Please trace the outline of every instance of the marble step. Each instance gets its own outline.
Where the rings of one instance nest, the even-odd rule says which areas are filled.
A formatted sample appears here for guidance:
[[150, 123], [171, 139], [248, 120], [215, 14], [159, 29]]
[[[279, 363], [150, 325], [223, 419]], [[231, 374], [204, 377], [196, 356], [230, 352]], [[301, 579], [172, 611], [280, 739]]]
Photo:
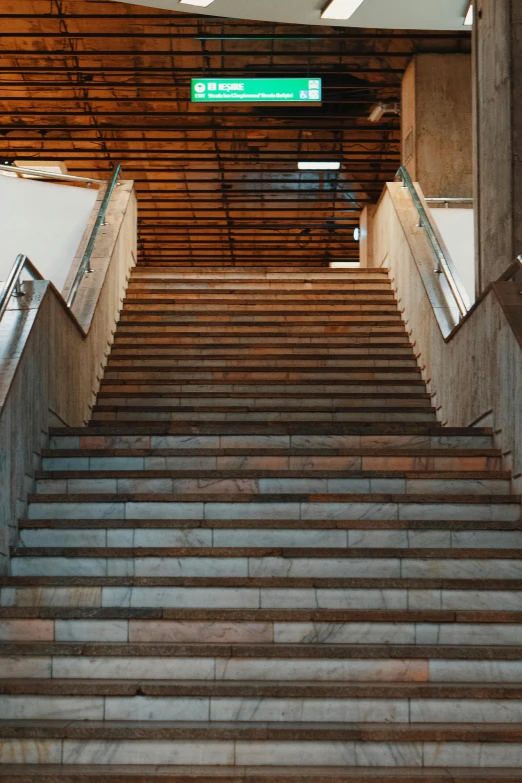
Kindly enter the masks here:
[[291, 280], [267, 280], [252, 278], [244, 280], [232, 277], [220, 278], [213, 280], [174, 280], [162, 275], [155, 275], [149, 278], [131, 278], [127, 287], [127, 293], [154, 293], [158, 291], [175, 291], [177, 295], [185, 291], [226, 291], [227, 293], [249, 291], [276, 292], [284, 293], [288, 292], [300, 294], [303, 290], [315, 293], [332, 293], [339, 299], [344, 292], [369, 293], [376, 291], [391, 291], [390, 280], [383, 279], [367, 280], [361, 279], [327, 280], [315, 280], [311, 281], [304, 278]]
[[400, 357], [408, 360], [414, 357], [413, 348], [406, 346], [397, 346], [391, 351], [389, 345], [367, 347], [360, 345], [356, 347], [323, 347], [303, 345], [290, 347], [282, 345], [267, 346], [238, 344], [237, 346], [227, 346], [195, 344], [190, 349], [186, 346], [179, 346], [175, 340], [171, 345], [165, 345], [161, 343], [156, 348], [149, 342], [144, 345], [115, 338], [111, 352], [111, 356], [126, 356], [130, 354], [141, 355], [165, 355], [173, 358], [177, 357], [198, 358], [204, 355], [211, 358], [218, 357], [239, 357], [257, 361], [258, 358], [283, 361], [287, 359], [303, 358], [308, 360], [333, 358], [362, 359], [372, 357], [377, 359], [396, 360]]
[[493, 450], [404, 449], [389, 453], [376, 449], [331, 450], [291, 449], [173, 449], [85, 449], [42, 449], [42, 467], [43, 471], [68, 470], [177, 470], [332, 470], [427, 471], [451, 473], [461, 471], [500, 471], [502, 466], [501, 451]]
[[515, 521], [520, 520], [520, 495], [409, 494], [308, 494], [296, 493], [288, 494], [211, 493], [202, 491], [201, 493], [133, 493], [33, 494], [28, 497], [30, 518], [80, 518], [155, 519], [159, 518], [206, 519], [317, 519], [409, 519], [472, 520]]
[[[170, 334], [164, 330], [151, 333], [145, 332], [138, 334], [128, 330], [121, 332], [116, 332], [114, 340], [115, 345], [135, 344], [148, 345], [190, 346], [190, 350], [197, 350], [200, 345], [232, 348], [239, 347], [282, 347], [286, 350], [309, 348], [316, 350], [332, 349], [333, 352], [338, 347], [346, 347], [346, 334], [327, 334], [320, 336], [291, 335], [278, 333], [269, 336], [245, 335], [236, 334], [231, 335], [215, 333], [196, 336], [179, 333]], [[406, 334], [402, 333], [383, 334], [379, 335], [369, 334], [363, 335], [351, 334], [349, 342], [351, 347], [367, 348], [371, 350], [374, 345], [380, 348], [393, 348], [397, 346], [403, 348], [408, 345]]]
[[91, 765], [45, 764], [7, 764], [2, 767], [2, 783], [90, 783], [94, 780], [98, 783], [149, 783], [152, 779], [165, 783], [258, 783], [303, 783], [303, 779], [312, 783], [519, 783], [522, 776], [522, 767], [506, 769], [498, 767], [483, 768], [457, 767], [433, 767], [429, 768], [383, 767], [339, 766], [313, 767], [241, 766], [133, 765]]
[[320, 428], [322, 432], [308, 431], [300, 434], [301, 425], [277, 422], [254, 428], [249, 425], [247, 431], [244, 423], [208, 424], [204, 429], [200, 424], [189, 428], [182, 425], [158, 425], [122, 428], [115, 431], [112, 427], [64, 428], [50, 428], [50, 448], [77, 451], [81, 448], [95, 451], [110, 449], [170, 449], [196, 452], [202, 449], [217, 449], [224, 454], [231, 449], [307, 449], [313, 452], [328, 449], [360, 450], [364, 449], [377, 450], [384, 456], [394, 454], [403, 449], [421, 449], [430, 454], [446, 448], [450, 453], [464, 452], [475, 453], [479, 449], [491, 449], [493, 438], [490, 430], [482, 429], [461, 430], [421, 425], [406, 424], [401, 427], [391, 423], [386, 425], [386, 431], [371, 424], [361, 427], [342, 425], [336, 425], [336, 432], [328, 432], [329, 425], [315, 425], [314, 429]]
[[257, 307], [262, 308], [278, 307], [282, 304], [288, 304], [298, 309], [305, 309], [309, 304], [318, 308], [329, 306], [342, 309], [349, 306], [360, 307], [385, 306], [399, 310], [394, 292], [390, 288], [370, 291], [355, 291], [329, 292], [322, 289], [315, 292], [311, 289], [287, 290], [279, 291], [275, 290], [261, 291], [242, 290], [238, 291], [230, 289], [215, 291], [211, 289], [196, 291], [171, 289], [167, 292], [157, 289], [151, 292], [142, 286], [141, 290], [127, 290], [123, 301], [124, 305], [138, 303], [151, 303], [156, 304], [167, 303], [171, 306], [186, 304], [195, 307], [203, 308], [208, 304], [217, 304], [221, 302], [227, 308]]
[[138, 406], [150, 408], [200, 406], [215, 408], [245, 406], [307, 409], [326, 408], [341, 409], [353, 407], [361, 408], [374, 407], [431, 407], [431, 396], [420, 391], [409, 393], [378, 393], [370, 396], [352, 393], [342, 395], [322, 393], [315, 395], [303, 393], [295, 396], [291, 393], [280, 395], [275, 388], [269, 393], [258, 393], [254, 388], [246, 393], [224, 393], [217, 389], [213, 392], [205, 392], [201, 394], [194, 392], [173, 396], [163, 391], [158, 394], [145, 391], [139, 392], [130, 392], [123, 387], [119, 392], [100, 391], [93, 410], [101, 410], [106, 407]]
[[141, 366], [184, 366], [188, 368], [196, 366], [205, 367], [234, 367], [256, 371], [266, 368], [285, 366], [299, 368], [311, 367], [330, 368], [377, 368], [386, 367], [402, 370], [417, 368], [416, 358], [412, 357], [382, 358], [368, 357], [339, 358], [330, 356], [311, 359], [301, 355], [287, 355], [282, 358], [272, 357], [238, 357], [230, 354], [226, 357], [206, 357], [198, 356], [190, 358], [185, 354], [176, 357], [170, 356], [165, 357], [156, 355], [148, 356], [137, 356], [129, 350], [125, 355], [119, 355], [113, 350], [106, 367], [116, 367], [123, 365], [136, 366], [136, 362]]
[[360, 315], [389, 314], [395, 316], [401, 313], [394, 301], [387, 298], [364, 301], [346, 301], [313, 303], [313, 300], [306, 299], [302, 301], [286, 302], [278, 300], [252, 300], [245, 302], [238, 299], [228, 300], [221, 305], [218, 301], [211, 299], [201, 301], [199, 297], [195, 300], [172, 297], [150, 296], [124, 297], [122, 312], [128, 314], [153, 313], [187, 313], [200, 314], [217, 313], [222, 314], [231, 313], [242, 317], [252, 315], [256, 317], [276, 315], [299, 314], [298, 317], [309, 317], [310, 312], [343, 318], [345, 315], [356, 314]]
[[52, 586], [32, 586], [0, 587], [0, 606], [26, 606], [85, 607], [96, 608], [127, 607], [192, 608], [203, 609], [207, 607], [237, 609], [289, 609], [420, 610], [455, 610], [522, 611], [522, 590], [511, 586], [504, 580], [502, 589], [489, 589], [488, 584], [496, 580], [469, 580], [473, 584], [455, 589], [447, 587], [433, 588], [418, 579], [416, 588], [388, 586], [389, 580], [382, 580], [379, 588], [370, 588], [363, 585], [346, 587], [334, 587], [315, 585], [311, 587], [286, 586], [283, 579], [278, 587], [256, 585], [256, 579], [243, 578], [243, 586], [223, 586], [218, 579], [200, 579], [206, 586], [187, 585], [183, 586], [153, 585], [116, 586], [112, 584]]
[[290, 410], [282, 411], [231, 410], [227, 408], [220, 412], [185, 411], [165, 412], [120, 411], [110, 412], [95, 412], [90, 423], [94, 426], [105, 423], [115, 426], [139, 425], [144, 422], [159, 424], [167, 422], [192, 424], [204, 422], [234, 422], [258, 424], [268, 422], [306, 423], [312, 425], [319, 423], [335, 423], [355, 422], [386, 423], [402, 421], [411, 422], [436, 422], [436, 413], [432, 411], [413, 410], [404, 412], [402, 408], [394, 410], [387, 409], [382, 412], [378, 409], [368, 408], [363, 410], [351, 409], [347, 411], [324, 411], [310, 412]]
[[355, 394], [339, 396], [326, 394], [319, 396], [304, 394], [296, 398], [291, 395], [278, 396], [276, 389], [270, 394], [266, 393], [258, 397], [254, 388], [247, 394], [220, 394], [218, 389], [213, 394], [208, 392], [201, 396], [194, 394], [177, 397], [163, 393], [160, 397], [146, 392], [132, 392], [127, 395], [125, 391], [119, 393], [99, 393], [94, 410], [131, 406], [150, 409], [205, 407], [213, 409], [246, 407], [275, 409], [302, 409], [307, 410], [324, 409], [343, 410], [352, 408], [365, 409], [373, 407], [380, 408], [431, 408], [431, 397], [424, 393], [381, 394], [366, 396]]
[[138, 365], [119, 363], [107, 367], [105, 374], [105, 381], [120, 377], [141, 378], [149, 380], [160, 379], [182, 382], [187, 374], [192, 381], [223, 381], [230, 383], [254, 380], [261, 384], [271, 381], [305, 381], [323, 384], [336, 380], [344, 382], [355, 381], [364, 381], [371, 384], [380, 381], [406, 381], [411, 384], [421, 380], [420, 371], [415, 367], [354, 367], [348, 368], [326, 367], [322, 368], [314, 367], [275, 368], [271, 369], [254, 367], [233, 369], [224, 367], [220, 370], [212, 367], [199, 369], [178, 367], [157, 362], [152, 365]]
[[522, 681], [521, 665], [522, 649], [497, 647], [391, 646], [348, 645], [344, 647], [303, 645], [294, 646], [274, 645], [269, 648], [262, 645], [231, 646], [215, 644], [173, 644], [98, 642], [0, 642], [0, 679], [19, 678], [143, 679], [210, 680], [222, 681], [249, 680], [261, 681], [268, 680], [332, 682], [482, 682], [510, 683]]
[[322, 341], [329, 340], [331, 336], [337, 339], [353, 335], [363, 337], [367, 340], [371, 337], [399, 337], [402, 344], [405, 340], [405, 326], [401, 323], [394, 324], [365, 323], [349, 325], [340, 325], [332, 326], [328, 323], [316, 325], [285, 325], [284, 331], [279, 324], [269, 325], [258, 324], [254, 325], [244, 324], [239, 325], [227, 324], [218, 325], [211, 322], [188, 324], [151, 324], [139, 323], [118, 323], [118, 331], [121, 336], [128, 335], [136, 336], [163, 335], [169, 334], [197, 338], [201, 336], [220, 336], [236, 340], [267, 337], [278, 337], [283, 330], [286, 341], [305, 340], [315, 337], [320, 337]]
[[355, 493], [393, 493], [411, 495], [433, 494], [458, 495], [462, 494], [487, 496], [509, 494], [511, 490], [511, 474], [503, 472], [470, 471], [447, 473], [424, 471], [394, 471], [390, 474], [380, 471], [336, 471], [303, 470], [299, 471], [269, 470], [200, 470], [195, 474], [193, 470], [131, 470], [101, 471], [93, 470], [36, 472], [36, 493], [41, 494], [53, 494], [114, 493], [118, 494], [139, 493], [245, 493], [249, 494], [306, 493], [346, 494]]
[[224, 528], [214, 527], [210, 521], [204, 526], [179, 526], [173, 521], [167, 526], [141, 525], [139, 519], [132, 527], [130, 519], [125, 526], [89, 526], [89, 520], [82, 521], [82, 526], [75, 527], [73, 520], [68, 527], [58, 526], [44, 520], [37, 520], [38, 526], [31, 526], [30, 522], [20, 527], [19, 546], [84, 547], [214, 547], [223, 548], [236, 546], [245, 547], [335, 548], [414, 548], [418, 549], [451, 548], [522, 549], [522, 530], [476, 529], [458, 530], [433, 527], [429, 529], [379, 529], [376, 525], [370, 528], [351, 527], [325, 529], [301, 528], [280, 526], [271, 528], [251, 526], [235, 528], [232, 524]]
[[305, 380], [291, 383], [276, 380], [261, 383], [253, 378], [239, 383], [230, 383], [225, 380], [214, 381], [207, 383], [193, 380], [189, 377], [177, 383], [161, 379], [150, 380], [145, 377], [137, 381], [124, 378], [109, 380], [103, 380], [100, 384], [100, 398], [111, 396], [125, 396], [144, 393], [159, 398], [173, 394], [183, 397], [202, 396], [212, 396], [279, 397], [292, 399], [309, 398], [313, 396], [354, 396], [375, 397], [397, 395], [422, 395], [426, 394], [424, 381], [420, 378], [413, 381], [403, 380], [381, 380], [377, 382], [350, 380], [342, 381], [329, 379], [325, 382]]
[[378, 326], [388, 325], [393, 327], [403, 324], [401, 315], [398, 311], [394, 313], [353, 313], [339, 314], [299, 313], [286, 314], [270, 313], [260, 314], [248, 313], [242, 314], [236, 311], [229, 313], [209, 313], [205, 310], [190, 314], [184, 313], [168, 308], [165, 312], [149, 311], [135, 313], [122, 309], [117, 327], [135, 324], [144, 325], [167, 324], [173, 326], [198, 325], [222, 327], [250, 325], [267, 326], [280, 328], [290, 326], [318, 327], [323, 326], [334, 331], [345, 325], [349, 327], [353, 325]]
[[81, 722], [56, 721], [54, 728], [45, 731], [38, 722], [23, 721], [13, 722], [4, 730], [0, 724], [0, 744], [4, 758], [15, 764], [38, 764], [44, 755], [49, 761], [70, 765], [121, 763], [142, 766], [146, 764], [197, 765], [215, 764], [266, 769], [266, 759], [270, 758], [272, 765], [319, 768], [326, 764], [345, 769], [347, 764], [374, 770], [379, 767], [416, 770], [424, 763], [428, 767], [442, 760], [448, 766], [513, 768], [519, 761], [518, 739], [521, 735], [520, 725], [494, 725], [483, 728], [466, 724], [442, 730], [437, 724], [393, 726], [376, 724], [367, 729], [364, 723], [345, 728], [337, 724], [304, 724], [300, 727], [246, 722], [241, 730], [231, 722], [195, 723], [162, 722], [161, 727], [149, 726], [148, 731], [141, 721], [130, 722], [124, 729], [118, 721], [100, 721], [82, 727]]
[[519, 549], [477, 548], [360, 547], [356, 548], [268, 547], [130, 547], [121, 546], [61, 547], [55, 546], [35, 547], [12, 547], [12, 576], [184, 577], [231, 578], [265, 577], [366, 578], [453, 579], [476, 580], [484, 579], [517, 580], [522, 578], [522, 566]]
[[166, 276], [173, 279], [184, 278], [217, 278], [238, 277], [247, 279], [251, 277], [272, 279], [277, 278], [288, 279], [304, 277], [309, 280], [326, 279], [334, 280], [346, 278], [351, 279], [388, 279], [388, 269], [356, 267], [352, 268], [312, 268], [305, 266], [280, 264], [273, 266], [267, 266], [261, 265], [237, 267], [218, 266], [211, 268], [187, 266], [172, 267], [170, 270], [166, 264], [150, 264], [144, 265], [140, 264], [131, 271], [132, 279], [157, 275]]
[[351, 283], [361, 284], [378, 282], [390, 285], [388, 274], [384, 274], [378, 270], [369, 269], [356, 271], [346, 268], [338, 268], [327, 271], [315, 271], [308, 268], [296, 269], [289, 272], [277, 267], [263, 269], [258, 272], [255, 268], [244, 267], [235, 272], [228, 269], [216, 267], [212, 269], [179, 267], [170, 269], [164, 266], [150, 267], [144, 267], [140, 264], [132, 270], [130, 277], [131, 283], [140, 283], [159, 280], [176, 281], [180, 284], [193, 282], [202, 283], [218, 283], [235, 282], [239, 283], [268, 282], [291, 287], [295, 284], [299, 285], [313, 282], [313, 287], [321, 285], [329, 285], [340, 286]]
[[141, 721], [190, 721], [198, 723], [220, 723], [224, 721], [298, 723], [359, 722], [401, 724], [434, 723], [520, 724], [522, 711], [522, 685], [517, 683], [501, 684], [481, 683], [408, 683], [284, 682], [115, 680], [29, 679], [0, 681], [0, 702], [3, 721], [22, 720]]

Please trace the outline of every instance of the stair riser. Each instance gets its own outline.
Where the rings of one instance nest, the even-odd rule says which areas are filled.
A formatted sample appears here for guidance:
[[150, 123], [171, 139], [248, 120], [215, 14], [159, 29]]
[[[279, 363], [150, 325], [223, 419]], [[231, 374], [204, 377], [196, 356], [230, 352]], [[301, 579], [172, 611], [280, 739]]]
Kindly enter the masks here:
[[174, 493], [227, 493], [267, 494], [288, 493], [363, 494], [372, 493], [468, 495], [509, 495], [511, 481], [499, 479], [448, 479], [354, 478], [334, 478], [330, 479], [314, 478], [232, 478], [228, 479], [210, 478], [191, 479], [185, 478], [95, 478], [40, 479], [36, 482], [38, 494], [85, 494]]
[[17, 557], [12, 560], [12, 576], [78, 576], [223, 577], [284, 577], [290, 575], [294, 577], [341, 578], [413, 578], [522, 579], [522, 562], [518, 559], [474, 559], [466, 558], [414, 559], [395, 557], [377, 558], [316, 558], [266, 557], [262, 558], [220, 557], [155, 557], [138, 555], [134, 558], [94, 556], [78, 557], [55, 556]]
[[112, 502], [94, 501], [86, 497], [85, 502], [64, 501], [58, 502], [49, 500], [45, 503], [43, 495], [41, 501], [31, 503], [28, 517], [32, 519], [181, 519], [207, 520], [216, 519], [300, 519], [304, 521], [322, 519], [352, 520], [356, 519], [391, 520], [395, 519], [408, 520], [470, 520], [515, 521], [520, 518], [520, 506], [516, 503], [497, 504], [481, 503], [416, 503], [412, 497], [412, 503], [380, 502], [267, 502], [163, 502], [159, 500], [150, 502], [132, 501]]
[[[201, 608], [290, 609], [326, 609], [467, 610], [522, 610], [522, 592], [513, 590], [471, 590], [331, 589], [264, 589], [254, 588], [136, 587], [132, 588], [105, 587], [29, 588], [0, 588], [0, 606], [49, 606], [105, 608], [120, 607]], [[519, 673], [522, 679], [522, 665]]]
[[82, 436], [62, 435], [55, 435], [50, 438], [50, 447], [58, 449], [78, 449], [149, 448], [190, 449], [209, 448], [221, 450], [228, 449], [275, 448], [338, 449], [353, 449], [372, 448], [379, 449], [384, 456], [387, 450], [398, 448], [443, 449], [476, 449], [492, 447], [492, 437], [487, 435], [474, 436], [416, 435], [266, 435], [150, 435], [112, 435], [95, 434], [91, 432]]
[[251, 659], [202, 657], [190, 658], [126, 657], [32, 656], [27, 655], [15, 657], [0, 656], [0, 679], [16, 678], [109, 679], [240, 681], [275, 681], [366, 682], [493, 682], [501, 683], [522, 682], [522, 668], [519, 661], [499, 661], [479, 660], [467, 661], [407, 659], [379, 660], [354, 659], [350, 660], [306, 660]]
[[[270, 346], [282, 347], [288, 349], [310, 347], [314, 349], [321, 348], [333, 349], [337, 347], [346, 347], [347, 340], [344, 334], [327, 334], [320, 336], [281, 336], [280, 331], [270, 335], [269, 339], [265, 336], [261, 337], [254, 334], [245, 336], [240, 334], [229, 335], [213, 332], [205, 335], [204, 339], [195, 335], [171, 334], [164, 330], [153, 330], [153, 334], [145, 333], [139, 333], [134, 330], [127, 329], [115, 338], [118, 344], [159, 345], [191, 346], [191, 351], [203, 342], [205, 346], [231, 347]], [[353, 347], [369, 347], [374, 346], [391, 348], [398, 346], [402, 348], [406, 347], [404, 332], [400, 333], [367, 334], [360, 335], [350, 334], [349, 344]]]
[[273, 267], [235, 267], [231, 275], [231, 267], [219, 267], [211, 269], [189, 267], [169, 268], [162, 265], [155, 268], [153, 266], [145, 268], [140, 265], [132, 270], [132, 278], [134, 282], [141, 280], [154, 279], [158, 276], [162, 279], [177, 280], [221, 280], [225, 277], [233, 277], [233, 279], [258, 279], [291, 281], [292, 280], [321, 280], [330, 281], [347, 280], [351, 281], [388, 280], [388, 271], [364, 269], [359, 268], [355, 270], [335, 268], [323, 270], [305, 267], [292, 269]]
[[333, 412], [312, 412], [298, 411], [284, 412], [245, 410], [235, 412], [226, 410], [222, 412], [184, 411], [178, 412], [164, 413], [160, 411], [126, 411], [111, 413], [95, 413], [90, 421], [94, 425], [105, 422], [133, 423], [140, 422], [243, 422], [265, 422], [272, 421], [295, 422], [376, 422], [380, 423], [393, 422], [421, 422], [436, 423], [435, 411], [411, 410], [382, 411], [369, 409], [365, 411]]
[[[90, 697], [0, 696], [0, 707], [4, 720], [51, 719], [72, 720], [197, 721], [229, 721], [318, 722], [378, 722], [399, 723], [435, 722], [452, 723], [468, 722], [481, 723], [520, 723], [522, 719], [522, 701], [510, 701], [393, 699], [253, 699], [193, 697], [175, 698], [94, 696]], [[302, 747], [299, 741], [295, 749]]]
[[307, 410], [318, 408], [337, 413], [344, 409], [360, 408], [416, 408], [431, 409], [431, 400], [422, 397], [418, 392], [410, 397], [387, 396], [371, 398], [360, 396], [353, 399], [333, 396], [326, 398], [315, 398], [311, 395], [307, 398], [277, 397], [276, 392], [270, 397], [242, 397], [219, 396], [217, 389], [214, 397], [205, 396], [201, 397], [149, 397], [146, 393], [130, 397], [116, 397], [100, 394], [95, 409], [98, 413], [108, 409], [112, 411], [115, 406], [122, 409], [130, 408], [134, 412], [140, 409], [156, 409], [160, 411], [164, 408], [176, 407], [201, 409], [228, 408], [237, 409], [246, 406], [253, 409], [268, 410], [274, 409]]
[[109, 393], [124, 396], [137, 393], [148, 395], [183, 394], [185, 398], [202, 394], [214, 396], [236, 394], [251, 396], [258, 394], [273, 396], [282, 395], [299, 399], [298, 395], [307, 399], [315, 394], [338, 396], [343, 394], [358, 395], [367, 398], [372, 395], [411, 394], [419, 395], [424, 393], [422, 383], [418, 381], [413, 383], [406, 381], [382, 381], [378, 383], [355, 382], [313, 383], [289, 384], [276, 381], [268, 384], [259, 384], [251, 382], [239, 384], [220, 382], [211, 384], [186, 382], [177, 384], [161, 381], [148, 381], [144, 379], [141, 384], [124, 381], [104, 381], [101, 385], [102, 392], [100, 398]]
[[216, 456], [190, 456], [186, 453], [182, 456], [107, 456], [47, 457], [42, 460], [43, 471], [92, 470], [98, 471], [131, 470], [311, 470], [370, 470], [395, 471], [400, 470], [457, 471], [497, 471], [501, 469], [501, 457], [433, 457], [421, 456], [403, 457], [395, 455], [370, 457], [360, 456], [284, 456], [280, 455], [252, 456], [219, 456], [220, 452], [216, 450]]
[[[149, 325], [137, 323], [127, 324], [119, 324], [118, 329], [121, 336], [132, 334], [146, 336], [157, 332], [166, 334], [190, 336], [194, 340], [199, 340], [201, 335], [212, 335], [220, 334], [230, 339], [258, 337], [262, 335], [269, 335], [277, 337], [281, 331], [281, 326], [276, 323], [272, 325], [258, 324], [252, 327], [247, 324], [240, 325], [204, 323], [179, 325], [155, 324]], [[339, 338], [353, 335], [366, 338], [380, 336], [396, 336], [402, 338], [398, 341], [404, 343], [404, 325], [399, 322], [395, 325], [382, 324], [324, 325], [298, 325], [286, 326], [284, 330], [287, 340], [293, 340], [320, 336], [323, 340], [332, 336]]]
[[138, 526], [127, 529], [52, 529], [44, 528], [33, 530], [21, 529], [19, 545], [29, 547], [188, 547], [296, 547], [383, 548], [477, 548], [522, 549], [522, 531], [457, 531], [432, 529], [428, 530], [370, 530], [356, 529], [328, 530], [262, 529], [248, 528], [244, 529], [180, 528], [142, 528]]
[[178, 359], [172, 357], [148, 358], [133, 358], [133, 354], [129, 353], [128, 358], [113, 355], [108, 362], [107, 369], [118, 369], [118, 365], [127, 366], [151, 366], [184, 367], [189, 369], [195, 367], [227, 367], [241, 370], [243, 366], [258, 368], [280, 366], [285, 368], [294, 366], [298, 367], [328, 367], [332, 368], [369, 367], [373, 368], [384, 367], [390, 367], [398, 369], [413, 369], [417, 371], [416, 359], [403, 358], [391, 359], [368, 359], [364, 357], [358, 357], [342, 359], [308, 359], [297, 355], [292, 357], [260, 359], [256, 357], [247, 357], [243, 359], [233, 358], [217, 358], [199, 357], [192, 360], [182, 356]]
[[44, 758], [47, 764], [92, 765], [208, 765], [245, 765], [263, 768], [269, 758], [271, 765], [308, 768], [323, 766], [345, 768], [352, 765], [361, 768], [419, 768], [423, 766], [481, 768], [515, 768], [520, 762], [520, 750], [516, 743], [491, 743], [464, 742], [460, 743], [426, 742], [302, 741], [196, 740], [104, 740], [43, 739], [5, 740], [0, 742], [1, 764], [41, 764]]
[[309, 358], [329, 358], [366, 359], [370, 357], [394, 359], [403, 358], [407, 360], [414, 356], [412, 348], [407, 346], [377, 347], [370, 348], [363, 345], [356, 347], [337, 346], [333, 348], [326, 347], [319, 349], [307, 345], [297, 346], [258, 345], [209, 346], [195, 344], [189, 349], [185, 346], [178, 346], [177, 342], [166, 345], [160, 343], [157, 347], [152, 347], [150, 342], [144, 345], [134, 343], [124, 338], [120, 339], [116, 334], [111, 353], [111, 357], [127, 356], [132, 355], [141, 356], [167, 355], [176, 358], [205, 356], [209, 358], [224, 357], [250, 358], [251, 361], [256, 361], [260, 357], [264, 359]]
[[150, 293], [171, 291], [178, 295], [185, 292], [197, 292], [224, 291], [228, 293], [246, 291], [277, 292], [284, 293], [319, 292], [330, 293], [341, 299], [343, 292], [390, 292], [390, 285], [388, 281], [374, 280], [317, 280], [312, 283], [297, 279], [289, 281], [283, 279], [279, 280], [241, 280], [237, 279], [225, 280], [174, 280], [159, 275], [130, 280], [127, 290], [128, 294], [137, 293]]
[[178, 314], [199, 316], [208, 314], [234, 318], [253, 316], [257, 319], [275, 316], [283, 318], [288, 317], [288, 313], [295, 313], [298, 320], [304, 320], [310, 317], [310, 313], [315, 313], [324, 318], [341, 319], [346, 316], [361, 316], [371, 318], [375, 315], [384, 315], [399, 319], [402, 315], [397, 309], [395, 302], [390, 300], [376, 301], [369, 301], [365, 304], [361, 303], [348, 303], [344, 304], [331, 302], [315, 303], [311, 301], [293, 302], [249, 302], [241, 301], [221, 303], [213, 300], [188, 302], [173, 298], [165, 300], [152, 297], [128, 298], [124, 299], [122, 311], [125, 315], [134, 316], [142, 314]]
[[308, 312], [308, 306], [289, 315], [287, 309], [281, 307], [277, 310], [266, 308], [249, 311], [243, 311], [241, 304], [229, 312], [210, 310], [203, 306], [199, 306], [190, 310], [179, 310], [176, 305], [167, 304], [163, 306], [153, 305], [137, 309], [126, 306], [122, 308], [119, 324], [142, 322], [193, 323], [204, 322], [231, 324], [276, 323], [281, 325], [312, 324], [321, 322], [327, 325], [332, 324], [358, 322], [368, 323], [381, 322], [395, 325], [402, 322], [401, 314], [396, 308], [384, 307], [379, 311], [372, 308], [340, 311], [336, 310], [331, 311], [325, 307]]

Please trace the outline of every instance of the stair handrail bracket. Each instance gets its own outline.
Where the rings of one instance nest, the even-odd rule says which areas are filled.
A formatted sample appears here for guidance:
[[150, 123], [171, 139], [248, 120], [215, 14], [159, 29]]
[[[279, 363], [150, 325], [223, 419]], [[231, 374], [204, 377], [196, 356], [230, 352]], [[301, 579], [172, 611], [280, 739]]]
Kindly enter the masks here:
[[470, 305], [467, 295], [463, 293], [448, 260], [427, 212], [406, 168], [407, 167], [401, 166], [397, 173], [396, 177], [402, 179], [402, 187], [408, 191], [418, 214], [419, 220], [418, 227], [424, 228], [429, 241], [432, 247], [436, 257], [437, 265], [434, 270], [437, 275], [442, 274], [446, 280], [457, 305], [461, 318], [464, 318], [470, 310]]
[[43, 280], [42, 276], [27, 256], [23, 254], [19, 254], [16, 259], [5, 283], [0, 293], [0, 322], [6, 310], [12, 296], [23, 296], [22, 284], [21, 277], [24, 271], [29, 273], [34, 280]]
[[86, 275], [92, 272], [91, 261], [92, 254], [101, 229], [106, 225], [105, 219], [108, 207], [115, 189], [119, 183], [122, 165], [118, 164], [105, 193], [91, 233], [88, 242], [66, 300], [67, 307], [72, 308], [82, 281]]

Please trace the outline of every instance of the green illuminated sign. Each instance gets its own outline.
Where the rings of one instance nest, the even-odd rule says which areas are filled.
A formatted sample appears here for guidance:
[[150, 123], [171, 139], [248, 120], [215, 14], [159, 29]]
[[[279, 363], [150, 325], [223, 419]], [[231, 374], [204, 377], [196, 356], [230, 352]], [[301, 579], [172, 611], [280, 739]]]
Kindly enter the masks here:
[[322, 99], [322, 80], [317, 78], [247, 79], [214, 79], [192, 79], [191, 88], [191, 101], [202, 103], [228, 103], [232, 102], [261, 103], [291, 102], [296, 103], [320, 103]]

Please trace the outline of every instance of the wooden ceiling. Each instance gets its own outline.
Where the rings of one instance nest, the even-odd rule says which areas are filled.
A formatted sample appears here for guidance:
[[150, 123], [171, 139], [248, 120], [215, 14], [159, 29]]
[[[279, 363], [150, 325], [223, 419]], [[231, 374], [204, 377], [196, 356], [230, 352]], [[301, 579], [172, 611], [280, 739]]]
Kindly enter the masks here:
[[[470, 48], [470, 33], [374, 31], [347, 28], [291, 26], [181, 14], [114, 2], [91, 0], [0, 0], [0, 129], [3, 160], [38, 159], [65, 161], [70, 173], [108, 178], [117, 163], [122, 165], [124, 178], [135, 180], [139, 201], [139, 258], [188, 264], [296, 263], [317, 264], [358, 259], [353, 232], [363, 205], [376, 201], [385, 182], [393, 178], [400, 161], [400, 118], [388, 115], [379, 125], [367, 120], [375, 102], [399, 100], [402, 74], [415, 52], [467, 52]], [[325, 102], [320, 106], [191, 105], [188, 86], [192, 77], [322, 76]], [[298, 160], [342, 160], [341, 172], [297, 172]]]

